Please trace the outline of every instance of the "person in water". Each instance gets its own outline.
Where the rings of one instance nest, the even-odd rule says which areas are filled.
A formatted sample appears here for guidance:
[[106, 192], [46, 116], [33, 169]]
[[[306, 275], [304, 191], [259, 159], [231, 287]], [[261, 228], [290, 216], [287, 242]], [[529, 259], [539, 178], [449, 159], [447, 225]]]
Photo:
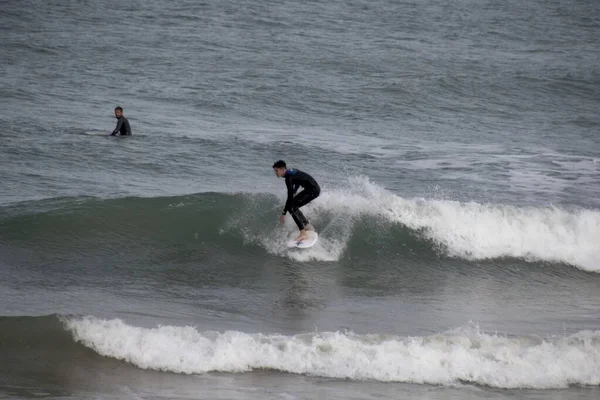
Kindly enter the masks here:
[[[281, 178], [285, 178], [287, 190], [287, 200], [280, 219], [282, 223], [285, 221], [285, 216], [288, 211], [291, 214], [300, 232], [299, 236], [295, 240], [300, 241], [308, 239], [307, 230], [314, 230], [312, 226], [300, 210], [301, 207], [307, 204], [319, 196], [320, 192], [320, 187], [313, 177], [306, 173], [297, 169], [288, 169], [285, 162], [282, 159], [274, 163], [273, 168], [276, 175]], [[294, 197], [294, 195], [300, 186], [304, 189]]]
[[119, 106], [114, 109], [115, 116], [117, 119], [117, 124], [115, 130], [109, 135], [114, 136], [120, 133], [121, 136], [128, 136], [132, 134], [130, 125], [127, 119], [123, 115], [123, 109]]

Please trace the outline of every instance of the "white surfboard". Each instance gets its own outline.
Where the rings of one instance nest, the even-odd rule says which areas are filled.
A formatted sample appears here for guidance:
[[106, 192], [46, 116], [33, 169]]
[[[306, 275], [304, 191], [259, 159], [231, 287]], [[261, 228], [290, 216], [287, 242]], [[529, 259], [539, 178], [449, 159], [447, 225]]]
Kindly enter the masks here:
[[311, 247], [317, 242], [318, 236], [317, 232], [313, 231], [307, 231], [308, 239], [306, 239], [302, 241], [296, 241], [295, 238], [298, 234], [298, 232], [294, 232], [293, 236], [288, 240], [287, 245], [289, 247], [294, 248], [292, 247], [301, 248], [307, 248]]

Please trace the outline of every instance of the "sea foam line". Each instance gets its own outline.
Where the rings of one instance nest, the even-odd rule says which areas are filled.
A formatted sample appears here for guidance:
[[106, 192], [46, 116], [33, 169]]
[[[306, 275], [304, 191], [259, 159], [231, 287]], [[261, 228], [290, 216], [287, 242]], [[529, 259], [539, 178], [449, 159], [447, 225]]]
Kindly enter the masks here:
[[600, 385], [600, 331], [582, 331], [572, 335], [551, 339], [532, 337], [511, 338], [483, 333], [474, 325], [426, 337], [403, 337], [380, 335], [361, 335], [338, 332], [309, 333], [292, 336], [272, 334], [249, 334], [237, 331], [215, 332], [200, 332], [195, 327], [161, 326], [151, 329], [131, 326], [118, 319], [104, 320], [89, 316], [81, 318], [66, 318], [64, 323], [75, 339], [101, 355], [126, 361], [140, 368], [191, 374], [199, 374], [215, 371], [239, 373], [256, 369], [269, 369], [292, 373], [343, 379], [450, 385], [467, 382], [501, 388], [534, 388], [541, 389], [564, 388], [570, 385]]

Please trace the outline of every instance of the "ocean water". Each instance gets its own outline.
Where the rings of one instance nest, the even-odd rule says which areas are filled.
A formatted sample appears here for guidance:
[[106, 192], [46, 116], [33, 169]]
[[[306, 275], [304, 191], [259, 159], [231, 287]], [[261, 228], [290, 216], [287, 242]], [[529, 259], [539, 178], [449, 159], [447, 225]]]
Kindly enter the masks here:
[[[598, 399], [600, 393], [600, 2], [589, 0], [515, 1], [434, 0], [312, 1], [71, 1], [7, 0], [0, 7], [0, 398], [112, 399]], [[290, 217], [282, 226], [277, 221], [285, 200], [285, 185], [270, 168], [278, 158], [312, 175], [322, 186], [322, 195], [303, 209], [321, 236], [313, 248], [298, 251], [284, 246], [295, 227]], [[112, 110], [120, 104], [134, 131], [130, 138], [107, 137], [116, 125]]]

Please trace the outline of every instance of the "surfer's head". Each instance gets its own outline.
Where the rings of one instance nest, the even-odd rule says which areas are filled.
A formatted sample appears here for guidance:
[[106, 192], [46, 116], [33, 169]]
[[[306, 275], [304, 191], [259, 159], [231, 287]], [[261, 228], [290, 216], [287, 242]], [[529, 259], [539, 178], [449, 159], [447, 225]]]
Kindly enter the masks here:
[[273, 169], [275, 173], [278, 177], [284, 177], [287, 169], [286, 164], [283, 160], [279, 160], [273, 164]]
[[115, 108], [114, 113], [115, 111], [115, 116], [116, 118], [120, 118], [122, 116], [123, 112], [123, 111], [122, 107], [119, 106]]

